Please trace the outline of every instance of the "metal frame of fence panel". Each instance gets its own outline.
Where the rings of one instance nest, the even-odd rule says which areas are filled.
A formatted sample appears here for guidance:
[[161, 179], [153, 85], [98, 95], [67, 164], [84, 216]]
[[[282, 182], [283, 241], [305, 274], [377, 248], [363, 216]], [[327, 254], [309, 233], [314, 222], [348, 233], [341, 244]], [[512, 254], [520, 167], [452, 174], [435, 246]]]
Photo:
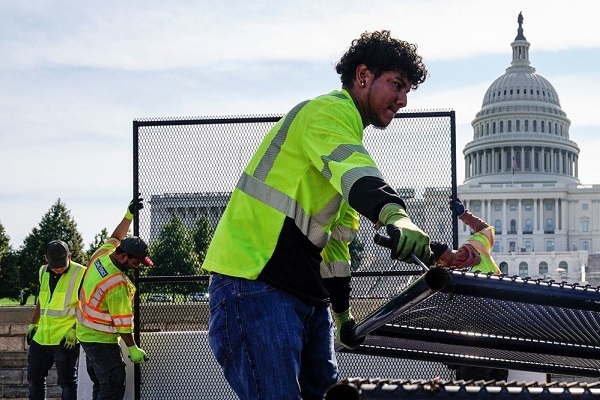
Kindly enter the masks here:
[[[152, 251], [167, 251], [160, 245], [174, 236], [180, 237], [170, 246], [183, 246], [178, 253], [186, 252], [190, 245], [186, 235], [196, 231], [199, 221], [212, 228], [216, 226], [241, 173], [265, 134], [282, 116], [272, 115], [251, 117], [164, 119], [138, 119], [133, 122], [133, 195], [141, 193], [146, 205], [134, 222], [133, 233], [147, 240]], [[386, 129], [366, 128], [363, 143], [387, 181], [403, 198], [413, 221], [434, 239], [456, 245], [458, 237], [457, 222], [448, 205], [449, 196], [456, 197], [456, 135], [455, 114], [452, 110], [426, 112], [400, 112]], [[198, 333], [206, 334], [208, 317], [208, 303], [203, 296], [208, 280], [193, 257], [172, 265], [172, 271], [159, 263], [154, 270], [136, 270], [134, 281], [138, 289], [135, 301], [135, 338], [156, 349], [170, 332], [173, 348], [185, 348], [184, 340], [199, 340], [196, 346], [207, 346], [205, 338], [197, 339]], [[370, 221], [361, 217], [361, 227], [354, 243], [351, 301], [354, 315], [359, 320], [365, 317], [413, 283], [422, 273], [418, 267], [389, 259], [389, 250], [376, 245], [373, 240], [375, 232]], [[453, 372], [435, 360], [417, 361], [376, 355], [337, 353], [341, 376], [371, 375], [412, 378], [452, 377]], [[183, 354], [170, 354], [168, 367], [157, 354], [149, 363], [135, 367], [136, 398], [230, 398], [222, 394], [221, 383], [211, 386], [206, 377], [198, 376], [198, 381], [208, 383], [203, 389], [207, 393], [191, 395], [176, 390], [198, 390], [192, 387], [180, 388], [151, 381], [156, 375], [178, 376], [172, 368], [196, 368], [199, 361]], [[149, 386], [162, 388], [161, 393], [146, 393]]]
[[600, 374], [600, 299], [599, 288], [534, 279], [473, 273], [436, 267], [431, 269], [414, 283], [359, 323], [356, 330], [368, 335], [366, 340], [355, 352], [366, 354], [409, 358], [442, 360], [449, 364], [461, 364], [598, 378]]

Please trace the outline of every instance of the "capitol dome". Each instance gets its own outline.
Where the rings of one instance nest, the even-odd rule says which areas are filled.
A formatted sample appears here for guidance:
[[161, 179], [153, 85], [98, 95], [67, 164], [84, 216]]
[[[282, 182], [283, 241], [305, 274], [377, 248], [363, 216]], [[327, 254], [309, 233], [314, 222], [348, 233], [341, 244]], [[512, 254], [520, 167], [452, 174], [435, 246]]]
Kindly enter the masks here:
[[550, 82], [536, 72], [529, 60], [529, 44], [523, 33], [523, 16], [519, 13], [517, 36], [511, 44], [512, 50], [512, 61], [506, 72], [491, 84], [484, 95], [482, 107], [472, 122], [474, 133], [473, 140], [466, 145], [463, 151], [465, 159], [465, 184], [516, 182], [549, 182], [578, 183], [578, 161], [579, 149], [576, 143], [569, 139], [570, 121], [561, 107], [558, 94]]

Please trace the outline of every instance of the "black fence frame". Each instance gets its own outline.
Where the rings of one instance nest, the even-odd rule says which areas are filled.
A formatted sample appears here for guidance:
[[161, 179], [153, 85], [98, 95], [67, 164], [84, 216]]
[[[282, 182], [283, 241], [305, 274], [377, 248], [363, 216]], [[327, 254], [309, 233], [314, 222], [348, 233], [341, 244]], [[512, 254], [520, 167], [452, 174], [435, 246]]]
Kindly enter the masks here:
[[[140, 120], [133, 120], [133, 194], [134, 198], [140, 192], [139, 159], [139, 131], [141, 127], [158, 126], [197, 125], [220, 125], [246, 123], [276, 123], [282, 116], [267, 116], [265, 117], [243, 117], [188, 119]], [[406, 112], [397, 114], [396, 118], [412, 119], [429, 118], [449, 118], [449, 139], [451, 166], [451, 183], [450, 187], [452, 199], [457, 197], [456, 148], [456, 117], [454, 111], [433, 111], [429, 112]], [[208, 276], [203, 275], [197, 276], [163, 276], [145, 277], [139, 276], [137, 269], [134, 274], [134, 284], [138, 287], [141, 283], [166, 282], [194, 282], [208, 280]], [[405, 276], [420, 276], [423, 272], [420, 268], [410, 270], [380, 271], [361, 271], [353, 272], [352, 277], [379, 277], [383, 278]], [[134, 301], [134, 322], [135, 326], [134, 335], [136, 342], [140, 342], [140, 296], [137, 292]], [[140, 399], [141, 372], [139, 364], [134, 364], [135, 400]], [[453, 213], [452, 220], [451, 244], [455, 247], [458, 242], [458, 232], [457, 217]], [[133, 225], [133, 234], [138, 236], [140, 231], [139, 220], [135, 219]], [[384, 350], [381, 355], [386, 355]]]

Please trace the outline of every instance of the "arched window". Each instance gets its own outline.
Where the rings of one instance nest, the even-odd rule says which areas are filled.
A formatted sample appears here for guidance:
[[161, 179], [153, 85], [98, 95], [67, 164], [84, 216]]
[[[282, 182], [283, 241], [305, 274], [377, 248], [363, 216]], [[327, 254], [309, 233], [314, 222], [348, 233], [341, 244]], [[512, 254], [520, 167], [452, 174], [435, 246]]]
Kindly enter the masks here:
[[533, 122], [533, 132], [537, 132], [537, 122], [535, 119]]
[[516, 131], [519, 132], [520, 132], [520, 120], [516, 120]]
[[545, 132], [545, 121], [541, 121], [541, 132]]
[[530, 121], [526, 120], [524, 122], [524, 129], [526, 132], [529, 131], [529, 122]]
[[499, 132], [502, 133], [504, 132], [504, 124], [503, 122], [505, 121], [500, 121], [499, 128]]
[[565, 261], [561, 261], [559, 264], [559, 268], [563, 269], [564, 270], [564, 274], [568, 274], [568, 263]]
[[501, 274], [508, 275], [508, 264], [505, 262], [501, 262], [499, 266], [499, 267]]
[[533, 229], [532, 228], [532, 223], [531, 219], [527, 219], [525, 220], [524, 233], [532, 233]]
[[507, 123], [507, 128], [508, 132], [512, 132], [512, 122], [510, 119]]
[[492, 125], [492, 134], [496, 134], [496, 122], [493, 122]]
[[519, 276], [521, 277], [525, 277], [529, 276], [528, 268], [528, 264], [524, 261], [519, 264]]
[[539, 263], [539, 274], [540, 276], [547, 275], [548, 273], [548, 266], [547, 262], [543, 261]]
[[516, 221], [515, 219], [511, 219], [510, 224], [510, 231], [509, 233], [513, 234], [517, 233], [516, 230]]
[[501, 234], [502, 232], [502, 224], [500, 219], [496, 219], [494, 225], [495, 233], [497, 234]]

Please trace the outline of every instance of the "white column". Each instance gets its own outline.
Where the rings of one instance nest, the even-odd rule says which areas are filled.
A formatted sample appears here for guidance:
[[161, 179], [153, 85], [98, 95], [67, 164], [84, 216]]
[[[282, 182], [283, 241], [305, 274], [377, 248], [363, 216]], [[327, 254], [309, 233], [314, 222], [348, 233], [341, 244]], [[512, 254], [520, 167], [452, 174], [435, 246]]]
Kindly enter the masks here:
[[520, 171], [524, 171], [525, 161], [525, 150], [524, 146], [521, 146], [520, 148], [521, 152], [519, 164], [519, 169]]
[[558, 229], [558, 198], [554, 198], [554, 220], [555, 218], [554, 227], [554, 231], [557, 232], [561, 229]]
[[566, 210], [567, 206], [566, 201], [562, 200], [561, 201], [561, 220], [560, 231], [563, 231], [568, 229], [566, 218], [567, 218], [567, 214]]

